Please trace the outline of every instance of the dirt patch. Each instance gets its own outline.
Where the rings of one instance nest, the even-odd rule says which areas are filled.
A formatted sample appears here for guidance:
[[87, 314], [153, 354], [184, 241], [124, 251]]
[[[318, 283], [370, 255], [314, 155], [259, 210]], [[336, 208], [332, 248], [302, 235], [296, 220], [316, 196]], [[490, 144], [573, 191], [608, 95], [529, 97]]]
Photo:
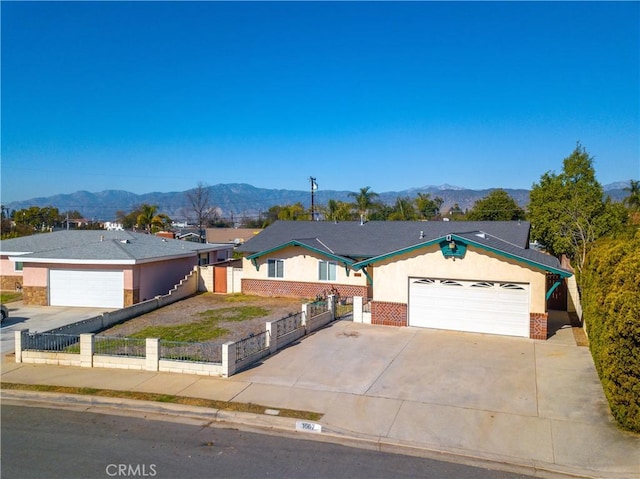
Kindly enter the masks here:
[[211, 310], [247, 306], [259, 306], [269, 311], [265, 316], [244, 321], [220, 321], [216, 326], [229, 330], [227, 334], [209, 342], [222, 344], [228, 341], [236, 341], [254, 334], [265, 331], [265, 322], [279, 319], [293, 313], [301, 311], [302, 300], [294, 298], [275, 298], [240, 295], [222, 295], [210, 293], [204, 293], [193, 297], [182, 300], [157, 310], [132, 319], [101, 332], [99, 334], [105, 336], [111, 336], [128, 337], [148, 327], [159, 326], [173, 326], [197, 322], [202, 319], [201, 313]]

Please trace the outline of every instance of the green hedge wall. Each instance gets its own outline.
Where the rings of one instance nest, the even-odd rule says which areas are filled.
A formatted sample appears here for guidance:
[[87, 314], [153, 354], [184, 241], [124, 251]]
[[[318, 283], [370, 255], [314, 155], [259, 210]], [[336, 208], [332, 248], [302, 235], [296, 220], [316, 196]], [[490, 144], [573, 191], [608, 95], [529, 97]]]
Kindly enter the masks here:
[[592, 355], [613, 415], [623, 428], [640, 433], [640, 230], [632, 237], [601, 239], [589, 254], [581, 277], [583, 316], [586, 325]]

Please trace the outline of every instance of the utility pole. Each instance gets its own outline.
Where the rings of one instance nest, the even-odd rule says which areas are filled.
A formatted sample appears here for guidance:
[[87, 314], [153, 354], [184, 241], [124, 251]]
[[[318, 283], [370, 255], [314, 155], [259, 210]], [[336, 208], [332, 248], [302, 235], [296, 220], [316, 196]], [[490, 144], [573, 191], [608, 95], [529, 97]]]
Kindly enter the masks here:
[[315, 204], [314, 200], [315, 192], [318, 188], [316, 181], [316, 178], [312, 177], [309, 177], [309, 178], [311, 185], [311, 211], [312, 221], [315, 221]]

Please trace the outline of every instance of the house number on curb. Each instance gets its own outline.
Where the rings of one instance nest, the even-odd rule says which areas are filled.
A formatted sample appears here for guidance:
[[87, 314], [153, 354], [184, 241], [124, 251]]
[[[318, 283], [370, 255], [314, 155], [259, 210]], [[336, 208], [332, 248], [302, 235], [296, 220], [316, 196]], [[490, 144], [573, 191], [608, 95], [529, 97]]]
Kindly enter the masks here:
[[296, 424], [296, 430], [299, 431], [306, 432], [321, 433], [322, 431], [322, 426], [319, 424], [301, 421], [297, 421]]

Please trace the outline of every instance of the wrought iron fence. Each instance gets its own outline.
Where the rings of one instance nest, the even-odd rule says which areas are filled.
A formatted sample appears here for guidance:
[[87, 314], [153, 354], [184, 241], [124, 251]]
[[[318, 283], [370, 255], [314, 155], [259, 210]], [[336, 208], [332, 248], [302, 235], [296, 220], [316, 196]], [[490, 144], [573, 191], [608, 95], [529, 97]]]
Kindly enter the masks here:
[[79, 343], [80, 339], [79, 335], [75, 335], [52, 333], [27, 333], [23, 334], [22, 343], [22, 349], [25, 350], [55, 352], [80, 353], [80, 348]]
[[328, 300], [323, 300], [321, 301], [317, 301], [308, 304], [308, 313], [310, 319], [321, 314], [329, 310]]
[[280, 338], [281, 337], [301, 327], [302, 327], [302, 312], [298, 312], [296, 313], [292, 313], [288, 316], [282, 318], [276, 322], [276, 337]]
[[243, 339], [235, 343], [236, 353], [236, 362], [239, 362], [256, 353], [267, 349], [267, 340], [268, 330], [263, 332], [259, 333]]
[[210, 343], [201, 343], [160, 340], [160, 359], [166, 359], [182, 361], [215, 363], [222, 364], [222, 352], [220, 344]]
[[146, 357], [146, 340], [144, 339], [120, 337], [98, 336], [94, 336], [94, 354], [101, 355], [140, 357]]

